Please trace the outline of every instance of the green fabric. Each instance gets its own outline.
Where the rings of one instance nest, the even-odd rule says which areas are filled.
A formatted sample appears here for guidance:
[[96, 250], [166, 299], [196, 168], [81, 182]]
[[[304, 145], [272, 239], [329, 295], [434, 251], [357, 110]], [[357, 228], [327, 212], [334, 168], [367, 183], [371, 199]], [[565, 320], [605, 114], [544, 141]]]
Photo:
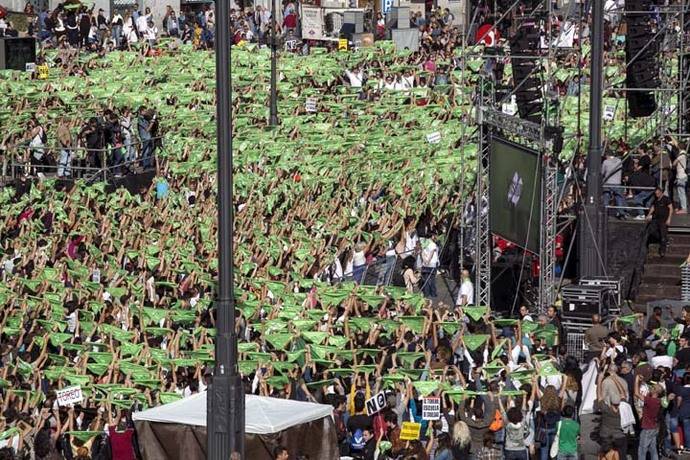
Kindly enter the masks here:
[[488, 307], [484, 307], [480, 306], [481, 307], [463, 307], [463, 312], [470, 318], [474, 321], [480, 321], [485, 314], [489, 312]]
[[439, 387], [439, 381], [418, 381], [413, 383], [414, 388], [416, 389], [420, 396], [425, 397], [437, 390]]
[[560, 423], [559, 440], [559, 454], [570, 455], [576, 455], [578, 452], [578, 438], [580, 431], [580, 427], [579, 423], [571, 419], [562, 418]]
[[270, 343], [272, 347], [276, 350], [282, 351], [286, 349], [289, 343], [292, 341], [293, 337], [291, 333], [276, 333], [274, 334], [269, 334], [265, 336], [266, 341]]
[[490, 336], [486, 334], [466, 334], [463, 336], [463, 340], [466, 346], [469, 350], [474, 351], [483, 346], [485, 342], [489, 339]]
[[425, 321], [425, 317], [421, 316], [403, 316], [399, 318], [401, 323], [411, 330], [417, 334], [422, 334], [424, 326]]

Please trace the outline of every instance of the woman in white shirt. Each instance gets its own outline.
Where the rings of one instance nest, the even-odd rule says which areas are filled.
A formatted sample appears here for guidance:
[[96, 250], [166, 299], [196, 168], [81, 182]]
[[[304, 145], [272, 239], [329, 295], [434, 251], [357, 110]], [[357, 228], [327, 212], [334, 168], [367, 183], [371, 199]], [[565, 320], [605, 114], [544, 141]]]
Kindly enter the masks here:
[[673, 165], [676, 174], [675, 183], [675, 191], [679, 205], [679, 208], [676, 212], [676, 214], [687, 214], [687, 196], [686, 191], [687, 179], [688, 177], [686, 172], [687, 164], [687, 155], [685, 150], [681, 150], [677, 158], [674, 160]]
[[365, 251], [366, 247], [364, 243], [358, 243], [355, 247], [352, 259], [353, 268], [352, 271], [354, 280], [357, 284], [361, 284], [363, 280], [366, 266], [366, 258]]

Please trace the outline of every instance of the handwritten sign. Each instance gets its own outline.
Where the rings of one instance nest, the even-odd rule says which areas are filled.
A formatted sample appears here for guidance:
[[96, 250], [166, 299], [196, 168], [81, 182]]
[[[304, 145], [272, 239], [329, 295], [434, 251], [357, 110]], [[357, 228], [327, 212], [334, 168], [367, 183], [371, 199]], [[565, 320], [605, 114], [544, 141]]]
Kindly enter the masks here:
[[338, 44], [338, 48], [339, 52], [341, 50], [347, 51], [348, 49], [348, 40], [346, 39], [339, 39]]
[[400, 435], [398, 439], [408, 441], [415, 440], [419, 439], [421, 428], [421, 424], [413, 422], [403, 422], [402, 425]]
[[31, 72], [31, 73], [35, 72], [36, 68], [36, 67], [35, 63], [31, 62], [32, 63], [26, 63], [25, 66], [25, 71], [27, 72]]
[[38, 75], [38, 79], [44, 80], [48, 79], [49, 75], [49, 67], [46, 65], [40, 65], [38, 66], [37, 67]]
[[366, 404], [367, 414], [370, 416], [382, 410], [386, 405], [386, 398], [384, 392], [380, 392], [365, 402]]
[[432, 144], [436, 144], [440, 142], [441, 140], [441, 133], [437, 131], [426, 135], [426, 139], [428, 143]]
[[422, 420], [438, 420], [440, 417], [440, 397], [425, 397], [422, 401]]
[[70, 406], [80, 402], [84, 400], [82, 390], [80, 386], [73, 386], [62, 389], [56, 392], [57, 396], [57, 402], [59, 406]]
[[317, 99], [312, 97], [306, 98], [305, 109], [308, 113], [316, 113], [317, 111]]

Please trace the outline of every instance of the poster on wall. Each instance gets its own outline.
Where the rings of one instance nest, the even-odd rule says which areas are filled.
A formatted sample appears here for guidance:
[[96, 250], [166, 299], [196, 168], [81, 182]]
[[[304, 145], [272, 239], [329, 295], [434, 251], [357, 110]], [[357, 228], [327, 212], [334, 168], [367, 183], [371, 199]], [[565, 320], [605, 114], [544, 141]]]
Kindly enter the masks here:
[[301, 15], [302, 35], [303, 39], [321, 40], [324, 38], [323, 33], [323, 13], [321, 7], [310, 7], [302, 5], [301, 10]]

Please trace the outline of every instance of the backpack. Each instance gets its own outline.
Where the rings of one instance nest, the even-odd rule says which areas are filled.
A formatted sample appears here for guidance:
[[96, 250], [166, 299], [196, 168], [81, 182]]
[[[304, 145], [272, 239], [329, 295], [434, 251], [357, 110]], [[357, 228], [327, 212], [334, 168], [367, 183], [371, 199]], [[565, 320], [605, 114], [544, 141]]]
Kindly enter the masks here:
[[360, 452], [364, 449], [366, 442], [363, 436], [363, 432], [361, 429], [357, 429], [353, 434], [350, 440], [351, 453], [355, 453]]
[[503, 418], [500, 411], [496, 409], [495, 413], [494, 418], [492, 422], [489, 427], [489, 430], [493, 432], [497, 432], [501, 430], [504, 426], [503, 422]]

